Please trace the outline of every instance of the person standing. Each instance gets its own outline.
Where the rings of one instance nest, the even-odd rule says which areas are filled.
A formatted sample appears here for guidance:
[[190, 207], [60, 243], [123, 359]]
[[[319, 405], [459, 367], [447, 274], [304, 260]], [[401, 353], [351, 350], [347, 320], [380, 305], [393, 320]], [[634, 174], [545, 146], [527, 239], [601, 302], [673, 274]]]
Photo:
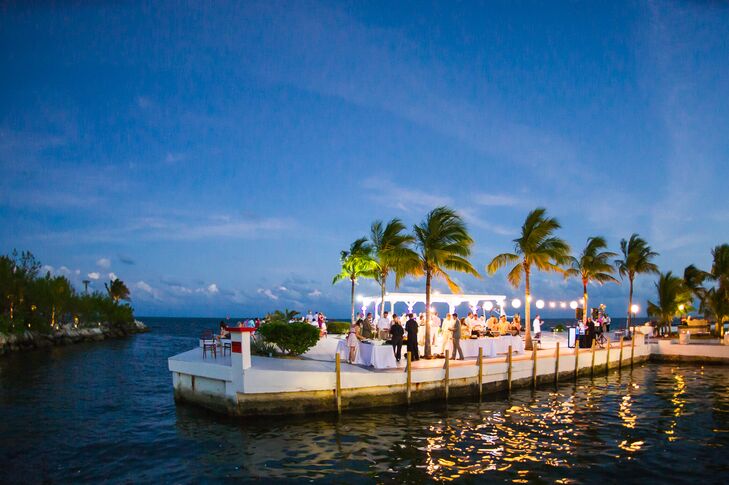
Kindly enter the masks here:
[[596, 329], [595, 324], [592, 318], [588, 318], [587, 322], [586, 335], [586, 347], [589, 348], [592, 346], [596, 336]]
[[377, 330], [379, 334], [379, 338], [385, 340], [389, 333], [391, 322], [389, 315], [386, 310], [382, 315], [377, 322]]
[[541, 321], [540, 316], [538, 313], [533, 321], [533, 331], [534, 337], [537, 341], [541, 339]]
[[430, 328], [431, 346], [434, 346], [435, 344], [437, 334], [440, 329], [440, 320], [438, 317], [437, 312], [431, 312], [430, 319]]
[[407, 333], [407, 351], [411, 353], [411, 360], [415, 361], [419, 360], [418, 339], [418, 323], [411, 312], [408, 316], [408, 320], [406, 323], [405, 329]]
[[400, 362], [401, 358], [401, 354], [404, 331], [403, 327], [400, 323], [399, 317], [395, 316], [389, 328], [389, 333], [395, 356], [397, 362]]
[[465, 327], [465, 321], [461, 323], [458, 318], [457, 314], [453, 313], [454, 321], [452, 333], [453, 349], [451, 359], [455, 359], [457, 352], [460, 356], [459, 360], [464, 360], [463, 352], [461, 348], [460, 342], [462, 335], [462, 323]]
[[364, 338], [361, 333], [362, 320], [358, 320], [354, 325], [350, 327], [349, 333], [347, 338], [347, 342], [349, 349], [349, 363], [353, 365], [356, 361], [356, 357], [359, 347], [359, 341], [364, 340]]
[[372, 313], [367, 313], [365, 320], [364, 318], [362, 334], [365, 338], [373, 338], [373, 332], [374, 328], [373, 319]]

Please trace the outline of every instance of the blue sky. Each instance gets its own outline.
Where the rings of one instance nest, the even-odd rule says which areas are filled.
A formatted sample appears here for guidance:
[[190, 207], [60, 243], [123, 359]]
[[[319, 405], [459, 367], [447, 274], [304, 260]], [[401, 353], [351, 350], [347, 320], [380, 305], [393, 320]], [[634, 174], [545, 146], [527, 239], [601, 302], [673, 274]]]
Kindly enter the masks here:
[[[5, 6], [0, 21], [0, 250], [29, 249], [56, 273], [67, 274], [76, 285], [90, 274], [97, 289], [111, 272], [128, 283], [138, 315], [243, 315], [285, 307], [347, 315], [348, 287], [331, 285], [340, 250], [367, 232], [372, 220], [398, 217], [413, 225], [436, 205], [447, 204], [462, 212], [476, 240], [472, 261], [480, 270], [498, 252], [507, 251], [527, 211], [543, 205], [563, 223], [562, 235], [578, 250], [590, 235], [604, 235], [615, 250], [621, 238], [640, 232], [658, 252], [661, 269], [681, 272], [690, 262], [707, 268], [712, 246], [729, 240], [729, 7], [726, 3], [621, 2], [545, 4], [541, 2], [441, 2], [219, 2], [209, 6], [159, 2], [134, 7], [116, 2], [107, 6]], [[559, 300], [578, 299], [581, 284], [552, 275], [537, 275], [534, 296]], [[458, 277], [467, 292], [518, 294], [506, 285], [503, 272], [492, 278]], [[618, 315], [626, 305], [627, 286], [612, 285], [590, 291]], [[635, 294], [642, 307], [653, 294], [653, 277], [640, 277]], [[423, 291], [423, 281], [406, 281], [403, 290]], [[375, 293], [374, 283], [364, 281], [357, 292]]]

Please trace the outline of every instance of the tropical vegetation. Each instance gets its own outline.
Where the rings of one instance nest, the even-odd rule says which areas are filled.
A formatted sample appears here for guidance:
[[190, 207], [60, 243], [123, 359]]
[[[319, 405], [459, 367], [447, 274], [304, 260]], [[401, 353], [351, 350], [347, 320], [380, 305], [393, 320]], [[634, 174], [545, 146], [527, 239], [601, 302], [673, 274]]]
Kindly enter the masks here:
[[[604, 236], [589, 237], [579, 255], [571, 256], [569, 244], [556, 234], [561, 227], [558, 219], [548, 216], [545, 208], [536, 208], [526, 215], [512, 252], [497, 254], [485, 268], [491, 276], [503, 267], [510, 266], [506, 279], [516, 289], [524, 282], [526, 335], [525, 347], [531, 350], [531, 279], [534, 271], [552, 272], [579, 279], [582, 283], [583, 308], [589, 309], [589, 284], [620, 283], [615, 274], [628, 281], [628, 327], [633, 324], [634, 285], [636, 277], [642, 274], [658, 274], [655, 299], [647, 302], [647, 314], [657, 319], [660, 330], [665, 330], [676, 316], [694, 310], [693, 301], [698, 300], [698, 311], [718, 323], [719, 333], [723, 332], [723, 322], [729, 321], [729, 244], [718, 245], [712, 250], [713, 262], [710, 270], [704, 271], [693, 265], [686, 267], [682, 278], [670, 272], [660, 273], [655, 259], [658, 255], [640, 235], [634, 233], [629, 238], [620, 240], [620, 253], [610, 251]], [[345, 279], [351, 282], [351, 319], [353, 324], [355, 315], [354, 288], [360, 278], [372, 278], [377, 281], [384, 301], [388, 278], [394, 274], [396, 287], [406, 276], [425, 277], [426, 315], [424, 356], [431, 356], [430, 339], [431, 293], [434, 280], [443, 279], [453, 294], [461, 291], [460, 285], [448, 272], [456, 271], [480, 277], [469, 260], [473, 241], [462, 218], [449, 207], [438, 207], [427, 214], [421, 223], [414, 226], [409, 235], [402, 220], [392, 219], [386, 224], [378, 220], [371, 225], [369, 238], [357, 239], [347, 251], [341, 251], [341, 271], [333, 278], [333, 284]], [[589, 318], [589, 312], [583, 312], [583, 319]], [[336, 333], [332, 327], [329, 333]]]
[[114, 325], [124, 325], [134, 321], [132, 306], [120, 300], [129, 300], [129, 291], [121, 280], [113, 280], [108, 286], [107, 294], [99, 292], [77, 292], [67, 277], [60, 275], [54, 276], [49, 272], [41, 274], [41, 263], [28, 251], [21, 252], [13, 251], [13, 254], [0, 256], [0, 332], [19, 332], [27, 330], [49, 333], [67, 324], [81, 326], [102, 323]]
[[606, 250], [607, 246], [606, 239], [600, 236], [588, 238], [587, 243], [579, 257], [571, 257], [571, 266], [565, 273], [565, 277], [580, 277], [583, 287], [583, 322], [587, 323], [589, 303], [587, 285], [592, 281], [596, 282], [602, 285], [609, 282], [619, 283], [617, 279], [613, 276], [615, 269], [610, 262], [611, 258], [615, 258], [617, 254], [613, 252]]
[[369, 243], [367, 239], [363, 237], [356, 240], [351, 244], [349, 250], [342, 250], [340, 254], [341, 271], [333, 278], [332, 285], [343, 280], [349, 280], [351, 284], [351, 323], [354, 324], [355, 320], [355, 287], [359, 278], [373, 278], [377, 277], [379, 268], [377, 261], [374, 259], [373, 248]]
[[682, 278], [674, 275], [671, 271], [659, 274], [659, 279], [655, 284], [658, 298], [656, 303], [649, 301], [647, 303], [647, 312], [649, 316], [657, 318], [658, 328], [660, 334], [670, 333], [670, 328], [674, 318], [682, 313], [691, 303], [691, 291], [684, 283]]
[[290, 355], [299, 355], [304, 353], [318, 342], [319, 338], [319, 328], [305, 322], [295, 322], [271, 321], [263, 323], [259, 328], [258, 332], [263, 339], [263, 341], [276, 346], [283, 352]]
[[699, 311], [707, 317], [713, 318], [717, 325], [717, 333], [723, 336], [723, 323], [729, 320], [729, 244], [723, 244], [715, 247], [712, 251], [712, 265], [710, 271], [704, 271], [692, 265], [685, 268], [683, 278], [684, 284], [692, 294], [699, 302]]
[[629, 292], [627, 328], [631, 327], [633, 314], [632, 310], [633, 304], [633, 294], [635, 275], [649, 273], [659, 274], [658, 266], [652, 261], [659, 254], [652, 250], [645, 240], [635, 233], [627, 240], [623, 238], [620, 243], [620, 247], [623, 258], [615, 262], [621, 277], [627, 277], [629, 281]]
[[473, 241], [462, 218], [452, 209], [445, 207], [438, 207], [427, 214], [424, 220], [413, 228], [420, 269], [419, 272], [425, 276], [425, 303], [426, 313], [424, 358], [431, 358], [430, 315], [432, 278], [442, 278], [453, 293], [461, 293], [461, 288], [448, 274], [448, 270], [461, 272], [475, 276], [480, 277], [478, 272], [467, 259], [470, 255]]
[[515, 288], [519, 287], [523, 277], [525, 284], [525, 348], [531, 351], [532, 345], [530, 328], [531, 324], [530, 316], [531, 294], [530, 278], [532, 267], [542, 271], [549, 272], [565, 273], [564, 265], [570, 262], [570, 246], [562, 239], [554, 234], [561, 226], [557, 219], [546, 215], [546, 208], [537, 208], [528, 214], [521, 228], [520, 236], [514, 240], [514, 253], [501, 253], [494, 257], [487, 267], [488, 273], [492, 275], [502, 267], [516, 263], [508, 273], [507, 278], [510, 284]]
[[380, 286], [381, 292], [381, 306], [380, 315], [384, 311], [387, 280], [392, 271], [395, 276], [395, 286], [399, 287], [401, 280], [406, 276], [419, 274], [418, 254], [411, 248], [416, 239], [411, 235], [406, 233], [406, 227], [400, 219], [394, 218], [385, 225], [379, 220], [372, 223], [370, 233], [370, 240], [378, 267], [374, 278]]

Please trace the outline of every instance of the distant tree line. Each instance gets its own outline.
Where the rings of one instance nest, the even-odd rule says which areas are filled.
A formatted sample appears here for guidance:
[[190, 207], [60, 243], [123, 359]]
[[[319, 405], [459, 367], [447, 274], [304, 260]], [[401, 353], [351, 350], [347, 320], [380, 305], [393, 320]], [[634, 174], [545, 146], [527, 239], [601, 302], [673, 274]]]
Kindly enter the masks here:
[[14, 250], [12, 254], [0, 256], [0, 332], [16, 332], [31, 330], [46, 333], [59, 329], [64, 325], [71, 324], [78, 327], [96, 325], [100, 323], [111, 325], [124, 325], [133, 322], [133, 309], [128, 303], [130, 296], [129, 290], [122, 280], [116, 279], [105, 285], [106, 292], [97, 291], [78, 293], [66, 276], [54, 276], [49, 272], [41, 273], [41, 264], [28, 250], [20, 253]]

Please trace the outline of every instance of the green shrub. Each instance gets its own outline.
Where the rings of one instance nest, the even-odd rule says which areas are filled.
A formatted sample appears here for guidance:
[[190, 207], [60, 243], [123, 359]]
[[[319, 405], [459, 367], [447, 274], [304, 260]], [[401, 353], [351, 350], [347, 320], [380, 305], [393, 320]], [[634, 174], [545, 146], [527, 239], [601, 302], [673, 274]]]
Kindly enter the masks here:
[[350, 326], [350, 322], [335, 321], [327, 322], [327, 334], [343, 334], [348, 333]]
[[270, 356], [275, 355], [279, 352], [275, 345], [265, 340], [260, 333], [255, 333], [251, 338], [251, 351], [253, 355]]
[[564, 325], [562, 324], [558, 324], [553, 327], [553, 332], [564, 332], [566, 329]]
[[262, 324], [258, 331], [266, 342], [277, 345], [282, 351], [291, 355], [299, 355], [305, 352], [319, 341], [319, 328], [307, 323], [301, 322], [288, 323], [274, 322]]

